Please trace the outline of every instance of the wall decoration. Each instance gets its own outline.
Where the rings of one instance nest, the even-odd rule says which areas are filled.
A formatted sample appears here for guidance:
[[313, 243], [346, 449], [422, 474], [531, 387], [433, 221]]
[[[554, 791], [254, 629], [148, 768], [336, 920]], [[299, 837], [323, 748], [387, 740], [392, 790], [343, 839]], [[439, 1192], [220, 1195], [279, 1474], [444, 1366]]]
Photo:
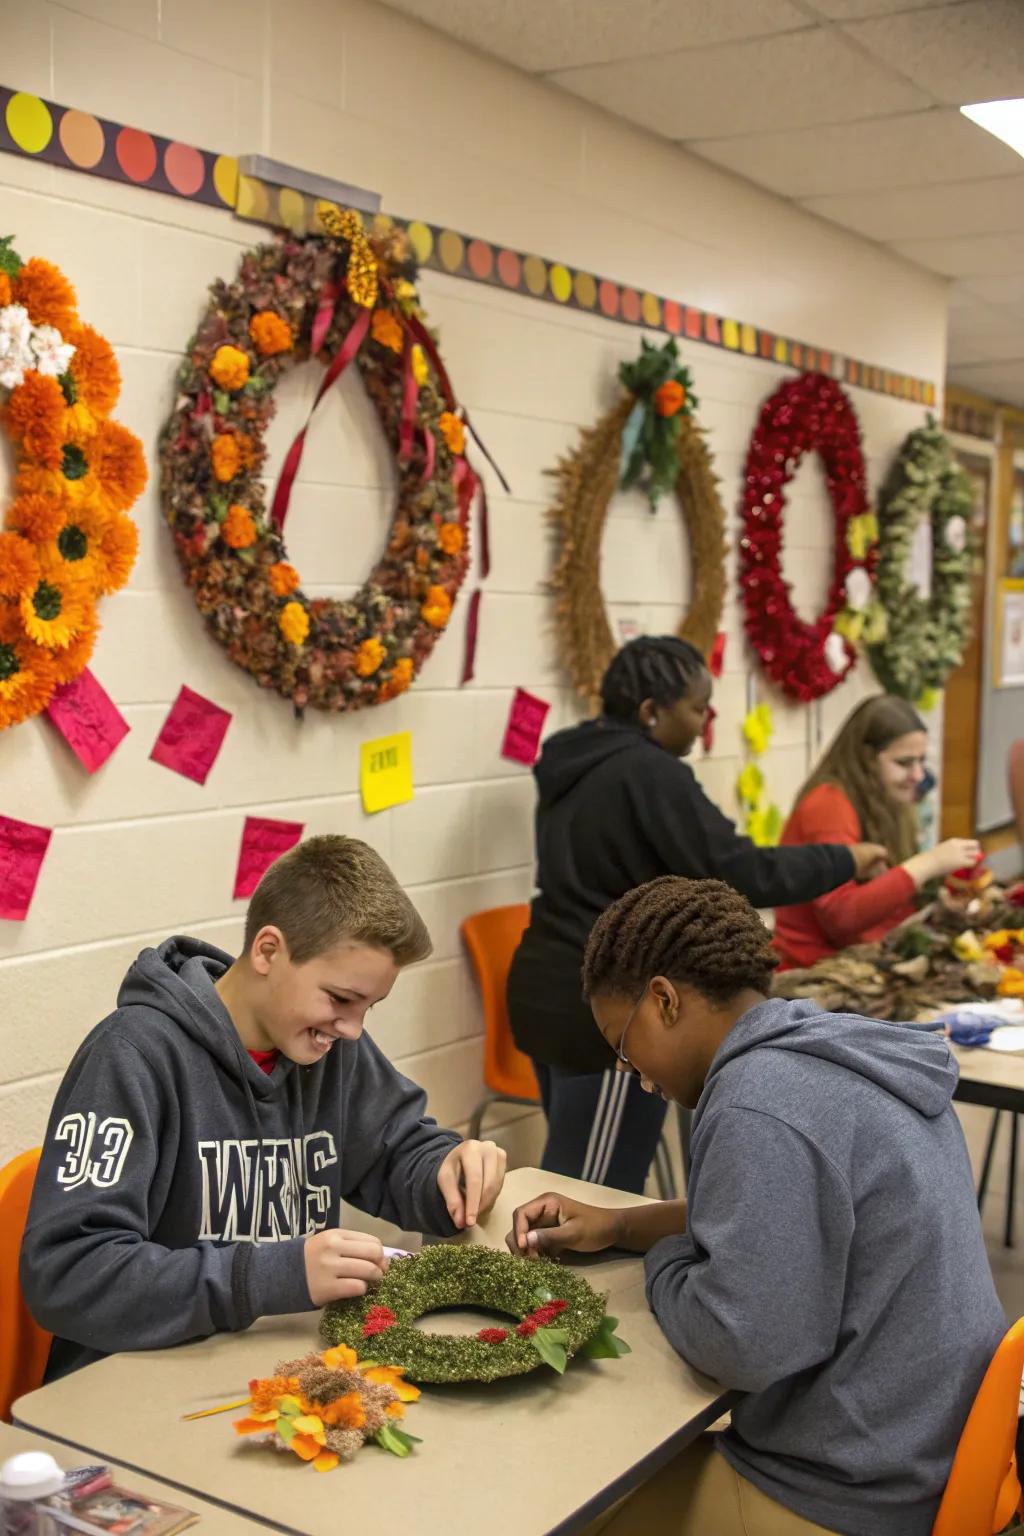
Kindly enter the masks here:
[[412, 801], [414, 794], [411, 733], [406, 731], [362, 743], [360, 750], [360, 785], [363, 808], [367, 814], [375, 814], [396, 805]]
[[[885, 617], [884, 635], [866, 637], [872, 666], [882, 687], [925, 708], [933, 706], [950, 672], [960, 664], [970, 634], [973, 549], [973, 497], [969, 478], [956, 459], [950, 442], [931, 416], [926, 425], [909, 434], [880, 494], [878, 505], [877, 595]], [[932, 580], [928, 598], [909, 579], [908, 564], [916, 532], [922, 520], [930, 524], [932, 537]]]
[[269, 866], [300, 841], [304, 828], [303, 823], [256, 816], [246, 816], [244, 823], [233, 895], [234, 900], [247, 898], [252, 895]]
[[[465, 454], [466, 425], [416, 296], [409, 242], [388, 220], [378, 220], [368, 240], [358, 215], [329, 213], [330, 238], [282, 239], [246, 253], [233, 283], [217, 283], [179, 376], [179, 397], [162, 440], [163, 500], [182, 568], [209, 629], [236, 664], [292, 702], [299, 715], [306, 706], [341, 712], [384, 702], [406, 690], [444, 631], [469, 564], [469, 510], [479, 484]], [[351, 600], [309, 598], [288, 556], [283, 530], [306, 433], [300, 433], [288, 454], [269, 509], [261, 477], [275, 385], [297, 364], [312, 356], [327, 365], [316, 403], [352, 361], [357, 365], [396, 463], [399, 493], [385, 550], [359, 593]]]
[[[819, 370], [856, 387], [925, 405], [936, 403], [936, 384], [724, 316], [547, 258], [507, 247], [445, 227], [396, 217], [395, 224], [408, 232], [419, 265], [466, 280], [520, 293], [530, 300], [592, 313], [605, 319], [800, 369]], [[297, 233], [322, 233], [318, 202], [306, 193], [241, 175], [237, 158], [168, 140], [138, 128], [125, 126], [0, 85], [0, 152], [46, 161], [72, 171], [96, 175], [144, 190], [233, 209], [238, 216]]]
[[996, 585], [994, 623], [995, 645], [993, 649], [994, 684], [998, 689], [1024, 687], [1024, 579], [1003, 579]]
[[[628, 387], [620, 400], [594, 427], [583, 431], [579, 445], [561, 460], [554, 473], [559, 486], [551, 517], [559, 544], [551, 585], [556, 594], [556, 622], [560, 657], [579, 694], [590, 701], [599, 696], [601, 679], [617, 649], [600, 589], [600, 549], [609, 502], [625, 476], [633, 483], [646, 474], [650, 495], [654, 485], [665, 487], [669, 452], [675, 464], [675, 491], [690, 543], [694, 596], [676, 631], [709, 657], [719, 633], [725, 588], [725, 518], [705, 437], [686, 409], [688, 374], [678, 369], [675, 345], [670, 342], [660, 353], [664, 368], [651, 365], [653, 349], [646, 347], [639, 364], [624, 364], [619, 374]], [[665, 418], [657, 397], [665, 382], [679, 386], [672, 394], [674, 425], [667, 453], [661, 439]], [[647, 441], [657, 444], [658, 468], [637, 464]]]
[[503, 757], [530, 767], [535, 763], [538, 755], [544, 723], [550, 709], [549, 703], [521, 688], [517, 688], [511, 706], [501, 751]]
[[[869, 510], [859, 427], [851, 403], [840, 386], [820, 373], [807, 373], [781, 384], [763, 406], [748, 449], [743, 506], [743, 532], [740, 542], [740, 582], [747, 635], [769, 678], [795, 699], [807, 703], [831, 691], [846, 677], [857, 659], [850, 639], [862, 631], [871, 612], [871, 543], [876, 528]], [[813, 623], [798, 618], [781, 568], [786, 486], [806, 452], [817, 451], [822, 459], [835, 522], [833, 572], [825, 607]]]
[[0, 919], [11, 921], [22, 921], [27, 917], [41, 868], [52, 834], [52, 829], [0, 815]]
[[231, 713], [183, 685], [149, 755], [152, 760], [203, 786], [219, 753], [232, 718]]
[[15, 499], [6, 511], [0, 539], [0, 730], [43, 711], [59, 686], [80, 677], [90, 659], [98, 631], [98, 599], [125, 585], [134, 563], [139, 535], [126, 514], [146, 485], [147, 471], [139, 439], [109, 417], [120, 391], [120, 375], [112, 347], [79, 317], [74, 289], [58, 268], [38, 257], [23, 262], [8, 237], [0, 240], [0, 394], [4, 427], [16, 450]]
[[122, 715], [89, 669], [85, 669], [76, 679], [56, 689], [46, 710], [47, 716], [64, 738], [87, 772], [94, 773], [105, 763], [130, 730]]
[[778, 844], [783, 828], [782, 816], [778, 806], [768, 798], [765, 777], [758, 760], [767, 750], [774, 731], [774, 722], [770, 706], [764, 703], [750, 707], [742, 725], [742, 732], [750, 757], [738, 775], [736, 787], [737, 797], [744, 813], [743, 830], [756, 845], [764, 847]]

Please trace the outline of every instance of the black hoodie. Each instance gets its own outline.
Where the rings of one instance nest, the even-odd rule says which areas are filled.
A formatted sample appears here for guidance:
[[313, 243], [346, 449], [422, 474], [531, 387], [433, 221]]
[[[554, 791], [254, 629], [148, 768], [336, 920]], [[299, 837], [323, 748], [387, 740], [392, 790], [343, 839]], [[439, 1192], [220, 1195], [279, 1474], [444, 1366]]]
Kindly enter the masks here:
[[259, 1316], [311, 1309], [302, 1251], [307, 1234], [342, 1224], [342, 1199], [404, 1228], [450, 1235], [455, 1231], [436, 1183], [438, 1165], [459, 1140], [425, 1115], [425, 1094], [391, 1065], [368, 1037], [336, 1043], [321, 1061], [302, 1068], [281, 1054], [269, 1076], [249, 1057], [213, 984], [232, 963], [230, 955], [193, 938], [173, 938], [140, 954], [122, 984], [116, 1009], [81, 1044], [58, 1091], [44, 1143], [21, 1254], [21, 1281], [29, 1310], [54, 1336], [48, 1380], [116, 1351], [164, 1348], [219, 1332], [244, 1330]]
[[704, 792], [690, 766], [658, 746], [636, 725], [604, 717], [558, 733], [547, 741], [535, 769], [539, 798], [536, 816], [537, 886], [530, 923], [513, 963], [508, 992], [510, 1019], [517, 1046], [537, 1060], [574, 1072], [597, 1072], [614, 1062], [581, 997], [582, 958], [591, 927], [606, 907], [633, 888], [666, 874], [725, 881], [761, 909], [807, 902], [850, 880], [856, 871], [849, 846], [829, 845], [760, 848], [741, 835]]

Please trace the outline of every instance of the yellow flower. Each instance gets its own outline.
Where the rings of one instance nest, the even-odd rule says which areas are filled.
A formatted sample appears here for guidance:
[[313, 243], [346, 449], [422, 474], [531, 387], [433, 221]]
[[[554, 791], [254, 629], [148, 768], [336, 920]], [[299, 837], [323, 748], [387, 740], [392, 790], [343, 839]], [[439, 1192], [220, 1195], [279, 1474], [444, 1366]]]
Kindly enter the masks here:
[[288, 562], [280, 561], [271, 566], [269, 576], [271, 587], [276, 596], [285, 597], [298, 588], [300, 581], [298, 573]]
[[243, 388], [250, 376], [250, 361], [246, 353], [231, 345], [222, 345], [217, 350], [210, 365], [210, 376], [218, 386], [228, 392], [237, 392]]
[[746, 764], [739, 774], [737, 781], [737, 793], [741, 802], [751, 808], [755, 808], [759, 805], [764, 788], [764, 776], [760, 769], [754, 762]]
[[20, 597], [20, 611], [26, 634], [38, 645], [58, 650], [66, 649], [78, 633], [88, 625], [93, 611], [93, 605], [86, 588], [49, 568], [44, 568], [35, 590]]
[[747, 742], [754, 754], [761, 755], [767, 748], [774, 729], [772, 713], [769, 704], [760, 704], [747, 714], [743, 722], [742, 731]]
[[388, 309], [376, 309], [373, 315], [371, 325], [373, 340], [397, 353], [403, 349], [403, 331], [399, 322]]
[[450, 412], [446, 411], [439, 418], [438, 427], [451, 454], [460, 455], [464, 453], [465, 443], [465, 430], [464, 425], [460, 418]]
[[425, 600], [421, 608], [421, 616], [432, 627], [438, 629], [444, 628], [450, 618], [452, 606], [451, 598], [443, 588], [435, 585], [430, 587]]
[[954, 956], [966, 964], [975, 963], [984, 959], [984, 949], [976, 934], [970, 929], [957, 935], [954, 939], [951, 946]]
[[87, 405], [79, 401], [66, 409], [64, 421], [65, 440], [82, 447], [95, 435], [97, 427], [96, 419]]
[[420, 1389], [404, 1379], [404, 1368], [393, 1366], [378, 1366], [369, 1366], [363, 1370], [364, 1379], [375, 1384], [389, 1385], [394, 1389], [402, 1403], [415, 1402], [421, 1395]]
[[354, 1369], [359, 1361], [356, 1352], [347, 1345], [340, 1344], [330, 1348], [322, 1353], [321, 1357], [323, 1364], [332, 1369]]
[[848, 551], [853, 559], [857, 561], [864, 560], [869, 550], [878, 538], [878, 527], [877, 518], [874, 513], [864, 513], [850, 520], [848, 525], [846, 538]]
[[422, 348], [418, 343], [412, 347], [411, 356], [411, 365], [414, 378], [418, 387], [422, 388], [429, 379], [429, 366]]
[[310, 621], [308, 612], [301, 603], [293, 601], [286, 604], [278, 618], [279, 629], [288, 643], [297, 646], [303, 645], [309, 633]]
[[368, 677], [378, 670], [385, 658], [386, 653], [383, 644], [375, 637], [371, 637], [361, 643], [356, 653], [355, 667], [359, 676]]
[[461, 525], [456, 522], [445, 522], [441, 527], [439, 534], [439, 542], [442, 550], [446, 555], [454, 556], [460, 553], [464, 546], [465, 536]]
[[859, 640], [864, 628], [864, 613], [844, 609], [837, 614], [834, 623], [834, 630], [854, 644]]

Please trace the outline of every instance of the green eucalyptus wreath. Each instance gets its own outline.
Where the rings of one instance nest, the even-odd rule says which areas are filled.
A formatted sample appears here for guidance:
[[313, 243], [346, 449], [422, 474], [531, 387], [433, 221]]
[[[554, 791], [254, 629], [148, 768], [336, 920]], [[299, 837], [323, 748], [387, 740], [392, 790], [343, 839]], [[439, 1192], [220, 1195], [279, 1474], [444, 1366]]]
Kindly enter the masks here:
[[[950, 674], [961, 662], [970, 635], [974, 541], [972, 533], [972, 494], [969, 479], [957, 461], [949, 441], [930, 415], [927, 425], [908, 434], [878, 501], [879, 541], [876, 571], [876, 596], [886, 617], [885, 635], [867, 646], [875, 675], [886, 690], [928, 708]], [[928, 599], [908, 579], [907, 568], [915, 530], [923, 517], [930, 521], [932, 532], [932, 592]]]
[[[617, 1320], [605, 1314], [605, 1301], [583, 1278], [553, 1261], [542, 1258], [527, 1260], [480, 1245], [437, 1244], [409, 1257], [393, 1260], [382, 1282], [365, 1296], [328, 1305], [321, 1318], [321, 1336], [331, 1345], [344, 1344], [382, 1363], [402, 1367], [411, 1381], [442, 1383], [493, 1380], [526, 1373], [545, 1363], [562, 1374], [569, 1359], [581, 1352], [592, 1358], [615, 1358], [630, 1351], [628, 1345], [614, 1336]], [[515, 1319], [514, 1327], [486, 1326], [472, 1337], [426, 1332], [414, 1326], [418, 1318], [441, 1308], [481, 1307]]]

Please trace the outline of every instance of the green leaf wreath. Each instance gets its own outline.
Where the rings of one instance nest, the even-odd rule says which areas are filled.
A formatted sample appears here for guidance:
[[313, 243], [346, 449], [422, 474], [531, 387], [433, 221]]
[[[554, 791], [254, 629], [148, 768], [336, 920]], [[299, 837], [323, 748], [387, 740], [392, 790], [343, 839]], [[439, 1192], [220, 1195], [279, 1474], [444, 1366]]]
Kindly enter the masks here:
[[[879, 539], [875, 592], [886, 618], [886, 633], [867, 647], [874, 672], [885, 690], [928, 708], [963, 658], [971, 627], [971, 578], [974, 550], [972, 527], [972, 494], [969, 479], [955, 457], [952, 446], [931, 416], [926, 425], [909, 434], [879, 498]], [[916, 529], [922, 517], [930, 521], [932, 533], [932, 592], [927, 599], [908, 578], [909, 557]]]
[[698, 402], [693, 394], [690, 371], [680, 364], [676, 344], [673, 339], [660, 348], [643, 340], [640, 358], [619, 366], [619, 378], [636, 399], [622, 432], [620, 484], [624, 490], [638, 485], [645, 490], [653, 512], [662, 495], [673, 489], [679, 476], [678, 444], [683, 417], [690, 416]]

